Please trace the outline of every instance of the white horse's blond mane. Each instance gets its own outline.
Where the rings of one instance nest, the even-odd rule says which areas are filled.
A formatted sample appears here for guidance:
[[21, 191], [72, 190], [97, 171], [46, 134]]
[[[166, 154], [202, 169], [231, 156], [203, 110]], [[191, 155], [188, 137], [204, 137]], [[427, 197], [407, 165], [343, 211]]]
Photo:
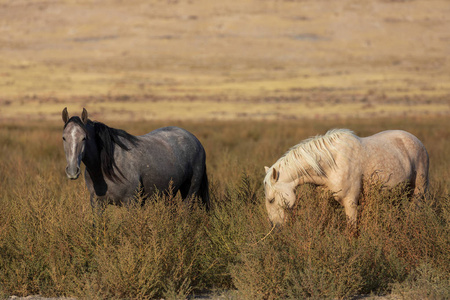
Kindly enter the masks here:
[[332, 152], [335, 142], [345, 137], [356, 138], [356, 135], [351, 130], [345, 129], [333, 129], [328, 131], [325, 135], [320, 135], [304, 140], [287, 151], [270, 169], [267, 173], [265, 179], [266, 184], [271, 184], [272, 169], [274, 168], [279, 169], [282, 165], [284, 173], [287, 171], [289, 176], [293, 179], [295, 179], [301, 176], [311, 176], [311, 170], [317, 175], [322, 176], [326, 176], [323, 166], [324, 164], [332, 168], [336, 166], [336, 163]]

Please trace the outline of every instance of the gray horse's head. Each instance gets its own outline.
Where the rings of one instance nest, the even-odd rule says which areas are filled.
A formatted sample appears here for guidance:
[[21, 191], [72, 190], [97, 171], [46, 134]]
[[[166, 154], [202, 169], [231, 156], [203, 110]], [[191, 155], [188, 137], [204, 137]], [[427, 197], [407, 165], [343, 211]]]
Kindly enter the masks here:
[[66, 171], [68, 178], [74, 180], [78, 178], [80, 174], [80, 165], [82, 160], [84, 156], [86, 140], [88, 137], [87, 131], [85, 126], [88, 121], [88, 114], [84, 107], [81, 118], [76, 116], [70, 118], [66, 107], [62, 112], [62, 118], [64, 122], [63, 137], [62, 137], [67, 164]]

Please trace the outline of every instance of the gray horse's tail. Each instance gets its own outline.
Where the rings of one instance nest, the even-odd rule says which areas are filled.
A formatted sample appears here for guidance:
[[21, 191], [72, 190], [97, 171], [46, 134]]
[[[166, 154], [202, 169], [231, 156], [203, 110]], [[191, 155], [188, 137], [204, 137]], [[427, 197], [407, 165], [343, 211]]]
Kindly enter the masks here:
[[207, 174], [206, 169], [206, 165], [203, 174], [199, 192], [199, 196], [201, 197], [202, 201], [202, 202], [205, 206], [207, 211], [209, 211], [211, 207], [209, 192], [209, 186]]

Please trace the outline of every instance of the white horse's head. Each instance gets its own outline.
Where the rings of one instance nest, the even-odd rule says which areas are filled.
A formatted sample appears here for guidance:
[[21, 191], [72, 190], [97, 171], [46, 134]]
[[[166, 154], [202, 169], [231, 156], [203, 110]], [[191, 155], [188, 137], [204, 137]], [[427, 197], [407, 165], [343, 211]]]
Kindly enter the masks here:
[[287, 173], [289, 172], [283, 172], [282, 166], [277, 168], [274, 166], [270, 167], [265, 167], [266, 175], [264, 180], [265, 198], [265, 202], [269, 218], [273, 225], [280, 225], [284, 223], [285, 219], [285, 208], [291, 208], [294, 204], [296, 199], [295, 190], [297, 183]]

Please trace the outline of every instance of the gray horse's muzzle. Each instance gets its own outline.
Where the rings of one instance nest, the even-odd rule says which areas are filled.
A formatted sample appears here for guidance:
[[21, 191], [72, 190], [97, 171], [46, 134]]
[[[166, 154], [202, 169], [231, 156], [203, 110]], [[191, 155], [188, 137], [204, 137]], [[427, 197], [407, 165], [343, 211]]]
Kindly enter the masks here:
[[80, 169], [79, 167], [73, 168], [66, 167], [66, 174], [68, 178], [72, 180], [76, 180], [79, 177], [80, 173]]

